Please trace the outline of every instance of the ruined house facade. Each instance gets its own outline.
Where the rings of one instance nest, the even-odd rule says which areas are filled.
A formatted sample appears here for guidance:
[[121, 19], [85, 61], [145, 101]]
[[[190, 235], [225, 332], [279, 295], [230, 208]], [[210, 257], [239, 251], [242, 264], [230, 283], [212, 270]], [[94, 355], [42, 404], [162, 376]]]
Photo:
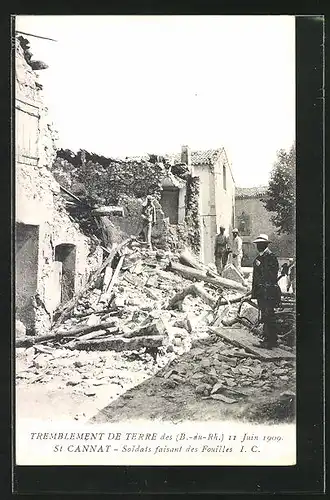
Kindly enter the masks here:
[[47, 111], [43, 103], [40, 84], [36, 73], [27, 62], [22, 46], [17, 39], [16, 48], [15, 89], [15, 201], [15, 306], [16, 318], [22, 321], [27, 329], [39, 333], [38, 330], [44, 331], [50, 324], [54, 310], [61, 303], [71, 298], [85, 283], [91, 271], [99, 265], [102, 258], [102, 250], [91, 246], [91, 241], [84, 235], [65, 209], [59, 186], [49, 169], [56, 155], [56, 135], [50, 122]]
[[187, 165], [189, 173], [189, 177], [186, 182], [169, 178], [163, 179], [162, 188], [161, 204], [165, 214], [173, 225], [185, 220], [187, 203], [187, 189], [191, 180], [195, 181], [195, 194], [197, 206], [196, 220], [200, 243], [200, 258], [205, 264], [214, 263], [214, 249], [215, 237], [221, 224], [225, 227], [227, 235], [231, 235], [235, 217], [235, 184], [230, 163], [227, 157], [226, 151], [222, 148], [211, 150], [193, 151], [187, 146], [182, 146], [181, 154], [167, 156], [169, 162], [173, 164], [173, 171], [177, 165]]
[[271, 248], [280, 261], [285, 260], [294, 255], [294, 239], [293, 235], [283, 234], [277, 234], [277, 229], [271, 221], [271, 217], [272, 213], [266, 210], [263, 203], [263, 199], [266, 195], [267, 187], [262, 185], [262, 187], [244, 188], [236, 188], [236, 220], [235, 224], [238, 228], [243, 241], [243, 253], [242, 266], [251, 266], [257, 254], [256, 247], [252, 242], [260, 233], [264, 233], [268, 235], [271, 242]]

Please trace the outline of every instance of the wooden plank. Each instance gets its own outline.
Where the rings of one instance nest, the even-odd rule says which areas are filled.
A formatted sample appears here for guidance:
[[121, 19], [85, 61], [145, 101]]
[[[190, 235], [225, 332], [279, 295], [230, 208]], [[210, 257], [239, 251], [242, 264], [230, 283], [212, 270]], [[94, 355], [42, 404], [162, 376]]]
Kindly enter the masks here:
[[258, 359], [272, 361], [270, 360], [295, 359], [295, 355], [291, 352], [278, 348], [267, 349], [259, 348], [254, 345], [257, 341], [256, 337], [248, 330], [243, 328], [233, 328], [209, 327], [209, 330], [230, 343], [235, 346], [243, 348], [248, 352], [254, 354]]

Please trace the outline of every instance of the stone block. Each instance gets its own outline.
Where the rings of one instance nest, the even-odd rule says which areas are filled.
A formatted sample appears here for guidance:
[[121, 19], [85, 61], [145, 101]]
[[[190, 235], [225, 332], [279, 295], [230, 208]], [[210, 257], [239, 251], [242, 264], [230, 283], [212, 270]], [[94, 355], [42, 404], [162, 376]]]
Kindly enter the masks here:
[[241, 306], [240, 316], [249, 320], [252, 324], [256, 324], [258, 320], [259, 314], [258, 308], [251, 305], [247, 303], [243, 303], [242, 308]]
[[163, 346], [163, 337], [158, 335], [154, 336], [145, 336], [130, 338], [126, 338], [117, 336], [112, 338], [93, 340], [83, 342], [79, 342], [79, 341], [75, 343], [75, 349], [80, 350], [100, 351], [111, 350], [118, 352], [125, 351], [138, 350], [142, 348], [157, 348]]
[[246, 284], [243, 276], [236, 268], [233, 264], [227, 264], [222, 272], [221, 276], [224, 278], [232, 280], [244, 285]]

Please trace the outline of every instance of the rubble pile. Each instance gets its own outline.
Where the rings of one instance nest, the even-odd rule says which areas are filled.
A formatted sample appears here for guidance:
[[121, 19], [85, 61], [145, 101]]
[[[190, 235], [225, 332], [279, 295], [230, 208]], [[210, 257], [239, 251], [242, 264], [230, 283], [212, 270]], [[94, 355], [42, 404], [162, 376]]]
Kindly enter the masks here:
[[[130, 398], [130, 390], [146, 392], [140, 384], [144, 381], [151, 386], [151, 395], [156, 385], [163, 397], [173, 398], [180, 389], [197, 399], [215, 400], [226, 405], [256, 398], [261, 395], [271, 396], [275, 391], [295, 391], [295, 377], [294, 354], [283, 351], [271, 354], [269, 359], [246, 348], [235, 346], [236, 340], [224, 339], [217, 327], [228, 333], [226, 326], [238, 321], [238, 309], [247, 289], [242, 283], [221, 277], [211, 269], [200, 263], [187, 251], [177, 254], [162, 250], [151, 250], [143, 243], [133, 237], [114, 248], [84, 290], [59, 309], [51, 331], [42, 336], [28, 337], [20, 327], [20, 337], [16, 340], [17, 352], [17, 383], [25, 385], [40, 383], [54, 384], [58, 388], [68, 387], [74, 393], [100, 401], [101, 391], [106, 391], [107, 404], [112, 400], [121, 407], [121, 396]], [[246, 302], [240, 312], [252, 324], [258, 317], [257, 308]], [[250, 331], [240, 320], [237, 332]]]
[[41, 345], [35, 345], [26, 349], [22, 348], [17, 348], [16, 365], [16, 383], [27, 385], [39, 383], [48, 385], [58, 389], [63, 389], [66, 385], [72, 388], [73, 393], [80, 394], [90, 397], [97, 396], [102, 387], [106, 386], [108, 396], [117, 397], [127, 390], [154, 374], [157, 368], [154, 363], [152, 357], [147, 355], [143, 358], [131, 359], [129, 370], [127, 370], [127, 361], [125, 355], [109, 351], [104, 353], [79, 351], [62, 348], [54, 348]]
[[158, 372], [157, 376], [163, 378], [163, 386], [173, 388], [182, 383], [192, 385], [196, 393], [202, 397], [219, 400], [229, 404], [255, 394], [272, 392], [277, 389], [295, 390], [295, 365], [293, 360], [277, 360], [264, 362], [242, 349], [233, 346], [221, 340], [215, 335], [211, 335], [207, 340], [192, 348], [189, 354], [171, 361], [163, 369]]
[[[80, 300], [74, 309], [72, 317], [65, 321], [61, 328], [69, 330], [82, 325], [99, 327], [95, 333], [83, 335], [68, 341], [67, 346], [74, 349], [99, 350], [136, 350], [143, 349], [154, 354], [155, 359], [159, 350], [161, 354], [174, 352], [179, 355], [189, 350], [193, 339], [206, 336], [208, 315], [213, 319], [212, 310], [198, 297], [186, 297], [179, 310], [168, 309], [169, 297], [192, 283], [166, 270], [170, 258], [175, 259], [169, 252], [151, 251], [138, 244], [132, 244], [131, 249], [126, 249], [117, 283], [113, 287], [112, 295], [102, 294], [102, 279], [99, 284], [100, 288], [96, 288]], [[113, 325], [106, 328], [101, 326], [106, 325], [113, 320]]]
[[150, 250], [141, 242], [133, 240], [114, 256], [112, 267], [106, 266], [97, 278], [92, 289], [88, 289], [76, 302], [69, 313], [54, 328], [52, 332], [34, 339], [26, 337], [17, 346], [25, 346], [35, 342], [77, 350], [89, 350], [138, 351], [143, 350], [154, 357], [171, 354], [180, 355], [189, 350], [194, 341], [208, 336], [208, 326], [214, 322], [214, 306], [219, 298], [223, 296], [223, 290], [213, 283], [215, 277], [209, 278], [211, 282], [192, 284], [193, 278], [187, 279], [171, 270], [175, 263], [180, 268], [195, 270], [178, 264], [179, 256], [170, 252], [159, 250]]

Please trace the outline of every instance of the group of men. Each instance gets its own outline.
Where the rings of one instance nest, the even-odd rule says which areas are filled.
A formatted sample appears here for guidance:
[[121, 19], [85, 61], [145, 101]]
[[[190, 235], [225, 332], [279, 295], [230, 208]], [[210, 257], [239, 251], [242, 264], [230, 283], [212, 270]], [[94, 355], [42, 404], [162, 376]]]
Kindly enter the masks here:
[[243, 244], [242, 240], [238, 234], [238, 228], [233, 228], [232, 233], [233, 237], [230, 245], [229, 238], [224, 234], [225, 230], [224, 226], [220, 226], [220, 232], [216, 235], [215, 242], [215, 247], [214, 251], [215, 263], [217, 270], [218, 274], [221, 274], [228, 261], [228, 257], [231, 255], [232, 259], [232, 263], [241, 273], [241, 263], [243, 255]]

